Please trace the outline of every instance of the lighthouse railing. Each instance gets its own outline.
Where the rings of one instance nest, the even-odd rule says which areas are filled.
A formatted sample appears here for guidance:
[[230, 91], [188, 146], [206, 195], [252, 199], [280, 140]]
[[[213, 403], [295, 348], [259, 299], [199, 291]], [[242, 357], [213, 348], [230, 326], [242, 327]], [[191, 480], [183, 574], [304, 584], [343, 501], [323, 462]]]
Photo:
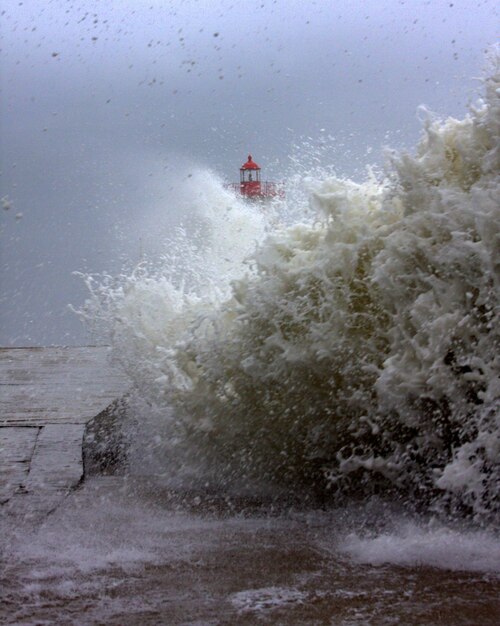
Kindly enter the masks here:
[[[275, 197], [283, 198], [285, 195], [285, 188], [284, 183], [280, 182], [265, 181], [260, 183], [261, 187], [260, 192], [258, 195], [262, 197], [272, 198]], [[245, 183], [224, 183], [224, 188], [232, 191], [235, 193], [242, 193], [245, 186]]]

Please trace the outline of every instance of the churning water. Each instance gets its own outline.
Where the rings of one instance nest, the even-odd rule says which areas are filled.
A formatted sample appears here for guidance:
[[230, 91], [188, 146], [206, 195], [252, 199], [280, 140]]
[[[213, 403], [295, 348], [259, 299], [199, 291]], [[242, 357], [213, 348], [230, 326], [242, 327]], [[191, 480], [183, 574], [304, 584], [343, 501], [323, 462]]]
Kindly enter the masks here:
[[8, 598], [20, 623], [122, 623], [222, 624], [499, 623], [500, 433], [500, 74], [498, 61], [484, 84], [484, 97], [463, 120], [437, 118], [423, 111], [423, 135], [414, 155], [390, 153], [384, 176], [370, 176], [366, 182], [308, 176], [309, 202], [290, 189], [285, 205], [258, 206], [241, 203], [206, 172], [193, 177], [191, 218], [169, 243], [161, 262], [143, 264], [129, 276], [87, 278], [91, 296], [82, 315], [105, 326], [116, 353], [134, 383], [130, 437], [130, 478], [90, 483], [29, 538], [12, 533], [5, 582]]

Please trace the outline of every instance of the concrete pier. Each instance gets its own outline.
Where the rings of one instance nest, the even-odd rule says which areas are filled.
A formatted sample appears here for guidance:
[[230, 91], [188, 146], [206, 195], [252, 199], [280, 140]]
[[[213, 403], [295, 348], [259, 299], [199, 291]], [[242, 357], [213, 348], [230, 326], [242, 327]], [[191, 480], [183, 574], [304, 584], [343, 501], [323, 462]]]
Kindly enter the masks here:
[[4, 514], [22, 515], [31, 518], [43, 517], [56, 508], [60, 501], [83, 479], [82, 442], [87, 425], [126, 392], [130, 383], [117, 366], [109, 361], [109, 348], [101, 346], [88, 347], [12, 348], [0, 348], [0, 510]]

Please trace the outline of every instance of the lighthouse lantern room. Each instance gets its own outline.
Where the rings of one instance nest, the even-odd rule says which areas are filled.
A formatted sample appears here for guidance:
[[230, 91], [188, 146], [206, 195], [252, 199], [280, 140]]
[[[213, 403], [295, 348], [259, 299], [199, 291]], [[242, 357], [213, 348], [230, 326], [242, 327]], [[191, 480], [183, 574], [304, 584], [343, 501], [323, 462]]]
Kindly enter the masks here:
[[261, 168], [253, 159], [250, 154], [247, 160], [240, 168], [240, 183], [229, 183], [226, 187], [238, 192], [245, 198], [251, 200], [266, 200], [284, 196], [283, 187], [276, 183], [267, 181], [261, 182]]
[[253, 161], [252, 156], [250, 154], [247, 160], [240, 168], [240, 190], [241, 194], [249, 198], [258, 197], [262, 195], [260, 175], [261, 169], [259, 165]]

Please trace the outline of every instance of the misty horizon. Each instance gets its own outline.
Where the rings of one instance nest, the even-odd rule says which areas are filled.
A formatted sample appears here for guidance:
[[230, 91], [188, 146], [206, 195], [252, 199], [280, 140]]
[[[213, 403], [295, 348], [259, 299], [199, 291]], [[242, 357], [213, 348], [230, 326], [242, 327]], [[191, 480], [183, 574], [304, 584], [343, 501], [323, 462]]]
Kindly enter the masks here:
[[479, 78], [486, 63], [485, 49], [494, 44], [498, 12], [494, 2], [368, 2], [354, 10], [351, 3], [258, 2], [246, 10], [229, 2], [124, 2], [101, 5], [87, 0], [78, 6], [58, 0], [43, 6], [31, 0], [5, 8], [2, 17], [2, 148], [2, 266], [0, 311], [2, 345], [80, 344], [89, 341], [85, 330], [68, 305], [81, 306], [87, 294], [82, 279], [73, 273], [118, 273], [134, 266], [144, 253], [153, 259], [176, 226], [190, 219], [189, 206], [201, 191], [188, 187], [194, 172], [208, 170], [222, 181], [238, 181], [238, 169], [250, 151], [263, 167], [263, 178], [284, 180], [322, 168], [361, 181], [368, 165], [383, 166], [383, 147], [413, 150], [421, 129], [418, 109], [421, 104], [440, 115], [462, 117], [481, 89]]

